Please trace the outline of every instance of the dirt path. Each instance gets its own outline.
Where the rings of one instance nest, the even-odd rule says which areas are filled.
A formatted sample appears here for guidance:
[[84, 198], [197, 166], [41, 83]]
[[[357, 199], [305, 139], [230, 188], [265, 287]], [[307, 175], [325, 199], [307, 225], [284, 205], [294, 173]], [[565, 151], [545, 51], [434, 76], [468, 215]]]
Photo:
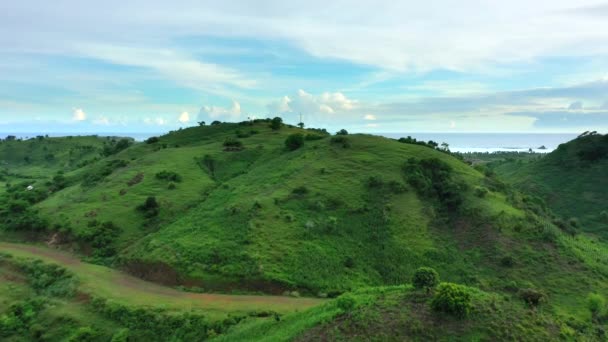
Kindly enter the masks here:
[[295, 298], [280, 296], [237, 295], [211, 294], [204, 294], [185, 292], [142, 280], [122, 272], [102, 266], [86, 263], [65, 252], [41, 246], [23, 244], [0, 242], [0, 252], [11, 254], [17, 257], [36, 258], [47, 262], [59, 264], [74, 272], [81, 282], [81, 290], [89, 294], [118, 301], [124, 304], [161, 307], [169, 309], [198, 309], [206, 311], [211, 316], [217, 315], [222, 316], [229, 313], [268, 310], [284, 313], [305, 309], [323, 303], [324, 300], [312, 298]]

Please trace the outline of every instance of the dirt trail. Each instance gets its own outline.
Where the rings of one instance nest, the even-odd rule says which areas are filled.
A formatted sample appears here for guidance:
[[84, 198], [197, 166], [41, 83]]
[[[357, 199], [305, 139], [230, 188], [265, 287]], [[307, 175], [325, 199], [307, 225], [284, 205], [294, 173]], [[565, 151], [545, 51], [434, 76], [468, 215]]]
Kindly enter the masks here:
[[62, 251], [40, 246], [12, 243], [0, 242], [0, 252], [7, 253], [19, 257], [36, 258], [48, 262], [60, 264], [76, 274], [82, 283], [81, 287], [83, 292], [119, 301], [128, 304], [161, 306], [166, 308], [185, 309], [200, 309], [223, 313], [257, 310], [271, 310], [284, 313], [304, 309], [321, 304], [324, 300], [312, 298], [296, 298], [280, 296], [207, 294], [185, 292], [146, 281], [116, 270], [101, 266], [83, 262], [74, 256]]

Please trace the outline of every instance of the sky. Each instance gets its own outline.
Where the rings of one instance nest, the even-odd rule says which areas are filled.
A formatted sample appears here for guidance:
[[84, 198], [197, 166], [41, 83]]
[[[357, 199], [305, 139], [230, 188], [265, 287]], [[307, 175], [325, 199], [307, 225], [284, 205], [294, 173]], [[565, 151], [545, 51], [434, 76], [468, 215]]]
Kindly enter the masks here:
[[301, 117], [306, 126], [360, 132], [580, 132], [588, 130], [608, 131], [608, 3], [596, 0], [510, 1], [460, 0], [456, 1], [316, 1], [122, 1], [23, 0], [0, 2], [0, 132], [163, 132], [214, 120], [233, 121], [280, 116], [288, 123], [297, 124]]

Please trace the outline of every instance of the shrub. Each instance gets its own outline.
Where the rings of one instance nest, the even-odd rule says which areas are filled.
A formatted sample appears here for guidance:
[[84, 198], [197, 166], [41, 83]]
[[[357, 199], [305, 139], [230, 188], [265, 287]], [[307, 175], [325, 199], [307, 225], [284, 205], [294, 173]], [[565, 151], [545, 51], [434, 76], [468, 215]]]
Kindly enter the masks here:
[[339, 130], [336, 134], [337, 135], [348, 135], [348, 131], [344, 129]]
[[546, 296], [540, 291], [535, 289], [529, 288], [528, 289], [524, 289], [520, 291], [520, 298], [522, 298], [525, 302], [531, 306], [537, 306], [539, 305], [546, 300]]
[[182, 177], [178, 174], [172, 171], [168, 171], [164, 170], [160, 172], [158, 172], [155, 176], [156, 178], [160, 180], [164, 180], [178, 183], [182, 181]]
[[579, 226], [579, 220], [576, 218], [570, 218], [568, 222], [570, 226], [575, 227], [573, 228], [578, 228]]
[[226, 149], [241, 149], [243, 146], [242, 142], [234, 138], [230, 137], [229, 137], [227, 138], [226, 138], [223, 144], [224, 147], [226, 147]]
[[302, 185], [297, 187], [292, 190], [292, 193], [298, 195], [303, 195], [308, 193], [308, 189], [304, 186]]
[[470, 311], [472, 306], [471, 303], [471, 297], [470, 290], [464, 286], [452, 283], [441, 283], [438, 287], [436, 292], [431, 302], [431, 306], [434, 310], [443, 312], [460, 317], [465, 317]]
[[404, 184], [400, 182], [396, 181], [393, 180], [388, 183], [388, 186], [391, 191], [392, 192], [396, 194], [404, 193], [406, 190], [406, 188]]
[[159, 212], [159, 205], [154, 196], [149, 196], [143, 204], [137, 206], [137, 210], [143, 213], [146, 218], [151, 218], [157, 216]]
[[330, 139], [330, 143], [333, 144], [341, 144], [343, 148], [347, 148], [351, 146], [350, 142], [348, 138], [344, 136], [335, 136]]
[[147, 144], [153, 144], [158, 142], [161, 140], [157, 137], [151, 137], [145, 140], [146, 145]]
[[598, 317], [603, 316], [606, 310], [606, 302], [605, 298], [601, 295], [600, 294], [590, 293], [587, 298], [587, 305], [588, 309], [592, 312], [593, 317]]
[[433, 268], [425, 267], [421, 267], [416, 270], [412, 279], [412, 283], [415, 288], [420, 289], [430, 289], [436, 287], [439, 283], [439, 276], [437, 272]]
[[339, 297], [338, 297], [336, 301], [338, 308], [339, 308], [345, 312], [349, 312], [350, 311], [356, 307], [357, 302], [354, 296], [350, 294], [344, 294]]
[[475, 188], [475, 195], [480, 198], [484, 198], [488, 193], [489, 192], [488, 189], [482, 186], [479, 186]]
[[318, 134], [310, 133], [305, 135], [305, 140], [310, 141], [319, 140], [324, 138], [324, 136]]
[[304, 136], [300, 133], [294, 133], [296, 134], [291, 134], [286, 138], [285, 143], [286, 148], [291, 151], [295, 150], [303, 146], [304, 144]]
[[382, 187], [384, 183], [382, 179], [380, 177], [376, 176], [370, 176], [367, 180], [367, 185], [369, 188], [373, 188]]
[[608, 223], [608, 211], [605, 210], [601, 212], [599, 216], [600, 216], [600, 219], [604, 222]]
[[98, 332], [90, 327], [79, 327], [74, 333], [67, 341], [72, 342], [86, 342], [93, 341], [97, 340], [100, 336], [99, 332]]
[[510, 267], [514, 266], [515, 262], [514, 258], [511, 256], [503, 256], [500, 261], [501, 265], [505, 267]]
[[452, 168], [446, 163], [437, 158], [420, 159], [410, 158], [406, 162], [402, 168], [407, 178], [408, 183], [421, 195], [438, 199], [441, 204], [449, 210], [455, 210], [459, 208], [463, 201], [462, 191], [465, 187], [463, 183], [455, 181], [452, 176], [453, 172]]
[[215, 120], [210, 124], [213, 126], [222, 124], [221, 123], [221, 121]]
[[273, 130], [278, 130], [282, 127], [283, 123], [281, 118], [279, 117], [275, 117], [271, 120], [270, 124], [270, 128]]

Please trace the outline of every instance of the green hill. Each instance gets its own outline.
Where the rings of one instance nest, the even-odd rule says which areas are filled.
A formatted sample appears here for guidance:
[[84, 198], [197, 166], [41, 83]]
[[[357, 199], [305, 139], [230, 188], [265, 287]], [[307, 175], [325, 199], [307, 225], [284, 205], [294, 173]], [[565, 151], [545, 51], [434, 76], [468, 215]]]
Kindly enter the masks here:
[[594, 134], [586, 134], [559, 146], [556, 150], [537, 161], [527, 162], [504, 161], [491, 164], [492, 169], [508, 182], [513, 184], [521, 190], [541, 197], [550, 209], [565, 220], [564, 224], [569, 224], [568, 220], [580, 230], [597, 234], [603, 237], [608, 237], [608, 177], [608, 135]]
[[[320, 130], [306, 130], [286, 125], [272, 128], [268, 120], [235, 124], [228, 123], [183, 129], [139, 143], [120, 139], [99, 139], [98, 150], [81, 158], [84, 162], [52, 164], [36, 158], [34, 165], [20, 164], [22, 174], [37, 167], [51, 171], [35, 173], [36, 189], [10, 185], [0, 199], [0, 239], [18, 241], [37, 241], [81, 255], [87, 261], [116, 268], [154, 282], [196, 292], [247, 293], [316, 297], [341, 297], [325, 305], [302, 312], [261, 319], [246, 318], [213, 330], [227, 340], [265, 335], [272, 340], [352, 339], [348, 329], [361, 336], [373, 336], [378, 321], [389, 320], [386, 336], [393, 336], [390, 330], [406, 330], [402, 338], [421, 339], [449, 336], [465, 340], [486, 339], [494, 334], [515, 339], [553, 339], [558, 337], [598, 339], [597, 329], [605, 329], [605, 320], [591, 315], [587, 302], [588, 294], [608, 295], [608, 256], [605, 243], [585, 233], [573, 236], [567, 226], [555, 225], [550, 211], [532, 197], [514, 190], [490, 173], [483, 173], [445, 151], [406, 139], [400, 141], [369, 135], [332, 135]], [[474, 304], [465, 329], [449, 318], [444, 328], [434, 330], [444, 317], [429, 309], [430, 295], [410, 292], [409, 284], [416, 269], [425, 266], [437, 269], [443, 281], [469, 286]], [[527, 293], [541, 293], [544, 300], [541, 306], [528, 306], [521, 298]], [[345, 309], [343, 296], [354, 296], [357, 305]], [[26, 147], [31, 141], [2, 142]], [[419, 322], [403, 318], [414, 311]], [[60, 138], [56, 141], [67, 145], [73, 138]], [[530, 321], [520, 317], [540, 312]]]

